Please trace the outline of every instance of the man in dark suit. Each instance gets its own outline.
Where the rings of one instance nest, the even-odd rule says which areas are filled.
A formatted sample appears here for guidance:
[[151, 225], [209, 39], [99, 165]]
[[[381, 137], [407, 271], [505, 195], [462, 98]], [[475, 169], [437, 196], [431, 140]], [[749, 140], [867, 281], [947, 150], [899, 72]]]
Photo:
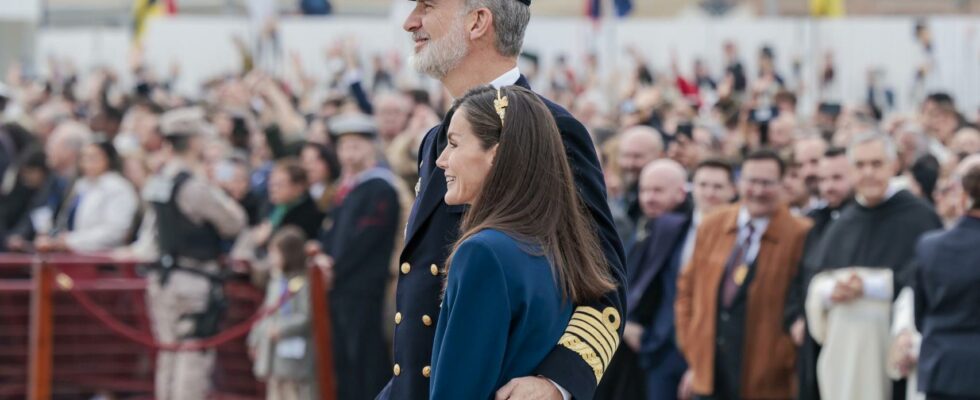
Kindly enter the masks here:
[[[686, 232], [692, 221], [688, 215], [681, 213], [669, 213], [650, 221], [647, 226], [648, 236], [631, 249], [627, 257], [630, 287], [627, 299], [627, 332], [623, 339], [637, 355], [637, 365], [644, 372], [645, 399], [676, 399], [679, 383], [688, 366], [675, 343], [674, 314], [673, 308], [676, 292], [676, 283], [682, 266], [680, 261]], [[630, 329], [635, 325], [639, 331], [639, 342], [630, 337]]]
[[372, 119], [365, 115], [356, 114], [335, 116], [329, 128], [335, 138], [343, 175], [334, 199], [333, 223], [321, 238], [323, 251], [333, 259], [333, 281], [330, 293], [331, 318], [333, 333], [333, 357], [338, 385], [337, 400], [356, 400], [369, 398], [381, 390], [389, 376], [390, 355], [386, 350], [382, 317], [384, 308], [385, 290], [388, 286], [396, 239], [398, 234], [401, 212], [396, 186], [397, 178], [390, 170], [380, 167], [377, 161], [377, 131]]
[[59, 226], [59, 222], [65, 222], [75, 181], [78, 173], [78, 163], [82, 147], [91, 140], [91, 132], [86, 125], [70, 119], [58, 125], [47, 140], [44, 150], [46, 162], [51, 174], [41, 190], [36, 193], [28, 212], [21, 215], [6, 239], [6, 250], [11, 251], [30, 251], [30, 242], [39, 234], [49, 234]]
[[[447, 143], [445, 128], [451, 116], [451, 111], [444, 121], [426, 134], [419, 152], [420, 164], [417, 200], [409, 217], [405, 246], [401, 255], [396, 300], [393, 379], [378, 397], [384, 399], [427, 399], [429, 390], [428, 376], [443, 279], [442, 270], [452, 244], [458, 237], [459, 222], [465, 208], [445, 205], [446, 182], [443, 171], [435, 166], [435, 161]], [[596, 332], [598, 337], [583, 337], [567, 330], [532, 377], [517, 378], [500, 389], [497, 396], [513, 399], [536, 399], [591, 398], [621, 337], [623, 326], [621, 322], [624, 306], [624, 254], [607, 205], [603, 177], [590, 135], [583, 125], [557, 104], [543, 99], [554, 117], [563, 139], [578, 191], [592, 218], [612, 275], [619, 283], [619, 289], [594, 304], [578, 304], [573, 318], [593, 318], [596, 314], [608, 320], [614, 331]], [[417, 70], [439, 79], [454, 97], [460, 97], [468, 90], [485, 84], [530, 86], [517, 68], [517, 60], [530, 16], [530, 0], [487, 0], [476, 2], [460, 0], [429, 1], [421, 0], [403, 24], [415, 41], [414, 63]]]
[[816, 248], [826, 228], [839, 217], [843, 208], [852, 202], [853, 190], [849, 175], [849, 162], [844, 149], [833, 148], [826, 151], [819, 161], [817, 170], [820, 199], [823, 205], [806, 214], [813, 222], [813, 227], [809, 232], [804, 244], [804, 251], [797, 275], [794, 279], [787, 294], [786, 306], [784, 312], [784, 327], [791, 335], [795, 343], [799, 347], [798, 358], [798, 400], [820, 400], [817, 382], [817, 358], [821, 348], [806, 331], [804, 304], [810, 281], [821, 270], [815, 261], [820, 255]]
[[980, 338], [980, 321], [976, 317], [980, 311], [980, 291], [975, 290], [980, 283], [980, 224], [980, 155], [973, 155], [962, 162], [959, 173], [965, 196], [971, 205], [966, 215], [951, 230], [927, 234], [920, 240], [916, 249], [916, 260], [919, 267], [915, 287], [915, 317], [917, 328], [923, 333], [918, 363], [918, 389], [926, 394], [928, 399], [980, 399], [980, 386], [976, 385], [977, 374], [980, 369], [980, 349], [976, 344]]
[[639, 177], [639, 205], [647, 222], [643, 233], [627, 255], [627, 267], [628, 285], [626, 326], [624, 332], [624, 341], [628, 346], [621, 346], [597, 394], [597, 398], [604, 399], [646, 398], [658, 400], [676, 398], [679, 384], [687, 366], [674, 341], [674, 316], [673, 307], [676, 291], [676, 284], [681, 266], [682, 252], [691, 216], [676, 209], [686, 200], [685, 184], [688, 174], [682, 165], [670, 159], [660, 159], [645, 165]]

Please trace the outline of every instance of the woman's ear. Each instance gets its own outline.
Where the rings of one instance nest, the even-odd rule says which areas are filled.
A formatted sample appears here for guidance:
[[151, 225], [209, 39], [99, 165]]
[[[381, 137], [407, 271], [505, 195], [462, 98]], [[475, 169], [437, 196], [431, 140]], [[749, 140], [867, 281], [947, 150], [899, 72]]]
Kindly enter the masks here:
[[499, 142], [498, 144], [495, 144], [487, 151], [489, 164], [492, 166], [494, 164], [494, 160], [496, 159], [497, 150], [499, 146]]

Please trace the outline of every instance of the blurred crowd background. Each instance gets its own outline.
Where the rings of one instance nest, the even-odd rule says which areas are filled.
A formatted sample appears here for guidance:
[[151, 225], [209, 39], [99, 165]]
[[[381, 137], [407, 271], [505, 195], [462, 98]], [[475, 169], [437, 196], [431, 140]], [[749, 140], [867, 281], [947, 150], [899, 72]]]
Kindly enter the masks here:
[[[0, 4], [0, 212], [0, 250], [7, 252], [59, 251], [77, 253], [129, 252], [137, 256], [143, 185], [161, 166], [161, 117], [173, 109], [198, 106], [206, 120], [200, 172], [240, 204], [247, 214], [249, 239], [227, 247], [243, 258], [262, 258], [248, 247], [256, 235], [268, 240], [267, 225], [281, 223], [281, 207], [308, 193], [318, 207], [312, 214], [329, 221], [335, 197], [351, 184], [344, 168], [364, 160], [363, 149], [338, 148], [332, 128], [341, 117], [360, 116], [372, 124], [370, 158], [397, 176], [402, 215], [407, 215], [417, 181], [417, 150], [423, 135], [441, 120], [452, 100], [437, 82], [412, 71], [407, 60], [411, 38], [400, 27], [410, 2], [397, 0], [126, 0], [45, 0]], [[520, 67], [535, 90], [567, 108], [590, 130], [603, 165], [610, 204], [626, 250], [644, 239], [647, 223], [672, 211], [696, 216], [737, 200], [736, 186], [743, 157], [763, 147], [775, 151], [788, 165], [778, 187], [780, 199], [799, 217], [846, 200], [854, 190], [847, 173], [833, 178], [821, 172], [821, 160], [840, 156], [856, 136], [877, 131], [894, 142], [898, 162], [890, 184], [920, 198], [946, 227], [966, 214], [957, 166], [980, 149], [980, 1], [962, 0], [700, 0], [598, 1], [536, 0]], [[330, 223], [303, 221], [307, 236], [319, 235]], [[643, 188], [644, 168], [658, 163], [649, 173], [662, 188]], [[641, 197], [642, 190], [656, 190], [662, 195]], [[842, 181], [837, 188], [821, 186], [832, 179]], [[276, 184], [275, 169], [289, 182]], [[721, 173], [697, 179], [705, 169]]]

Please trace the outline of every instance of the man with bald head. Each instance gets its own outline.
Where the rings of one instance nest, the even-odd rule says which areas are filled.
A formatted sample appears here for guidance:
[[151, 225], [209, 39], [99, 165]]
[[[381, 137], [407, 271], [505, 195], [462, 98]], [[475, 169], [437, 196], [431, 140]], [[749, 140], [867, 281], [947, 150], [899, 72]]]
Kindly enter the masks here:
[[648, 164], [641, 172], [639, 183], [639, 202], [645, 218], [652, 221], [664, 214], [674, 211], [685, 201], [686, 195], [685, 187], [687, 180], [687, 172], [678, 162], [668, 159], [661, 159]]
[[[642, 218], [643, 211], [640, 206], [639, 199], [639, 176], [645, 166], [663, 155], [664, 146], [661, 134], [655, 129], [648, 126], [633, 126], [620, 133], [617, 155], [617, 163], [621, 173], [625, 190], [621, 199], [610, 199], [611, 208], [617, 208], [623, 211], [632, 225], [624, 231], [631, 232], [635, 231], [636, 226]], [[624, 238], [624, 245], [628, 249], [633, 237]]]
[[[687, 366], [674, 341], [674, 318], [673, 307], [686, 233], [690, 223], [690, 214], [675, 211], [686, 199], [687, 172], [678, 162], [668, 159], [659, 159], [648, 164], [641, 172], [639, 182], [639, 199], [646, 221], [642, 238], [633, 246], [627, 256], [628, 291], [627, 302], [627, 320], [624, 336], [625, 346], [620, 347], [620, 353], [634, 353], [637, 365], [644, 375], [646, 399], [676, 398], [678, 386]], [[630, 354], [622, 357], [626, 359], [631, 358]]]
[[654, 128], [644, 125], [640, 125], [625, 129], [620, 135], [618, 151], [618, 165], [624, 178], [624, 182], [628, 185], [635, 185], [643, 168], [651, 162], [663, 155], [664, 146], [661, 134]]
[[77, 121], [67, 120], [58, 124], [50, 134], [45, 145], [46, 163], [51, 172], [43, 190], [36, 194], [32, 204], [31, 211], [22, 216], [7, 238], [7, 249], [13, 251], [27, 251], [27, 244], [38, 234], [50, 234], [60, 219], [64, 225], [68, 215], [65, 211], [66, 201], [71, 195], [81, 150], [91, 139], [91, 133], [87, 126]]

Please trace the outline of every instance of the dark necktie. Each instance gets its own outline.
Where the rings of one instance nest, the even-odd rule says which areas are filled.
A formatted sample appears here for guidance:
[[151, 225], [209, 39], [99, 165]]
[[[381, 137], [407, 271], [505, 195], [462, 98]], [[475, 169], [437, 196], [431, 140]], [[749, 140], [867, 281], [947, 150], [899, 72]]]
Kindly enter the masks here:
[[67, 225], [66, 227], [68, 231], [74, 231], [75, 227], [75, 221], [79, 205], [80, 205], [81, 195], [75, 195], [72, 199], [69, 206], [67, 220]]
[[[744, 275], [736, 279], [736, 269], [746, 264], [746, 257], [752, 242], [752, 238], [754, 233], [754, 227], [751, 222], [747, 226], [748, 234], [741, 242], [736, 244], [725, 266], [725, 275], [723, 279], [722, 292], [722, 296], [723, 304], [726, 308], [731, 306], [735, 298], [739, 288], [744, 282]], [[744, 274], [748, 270], [741, 272]]]

